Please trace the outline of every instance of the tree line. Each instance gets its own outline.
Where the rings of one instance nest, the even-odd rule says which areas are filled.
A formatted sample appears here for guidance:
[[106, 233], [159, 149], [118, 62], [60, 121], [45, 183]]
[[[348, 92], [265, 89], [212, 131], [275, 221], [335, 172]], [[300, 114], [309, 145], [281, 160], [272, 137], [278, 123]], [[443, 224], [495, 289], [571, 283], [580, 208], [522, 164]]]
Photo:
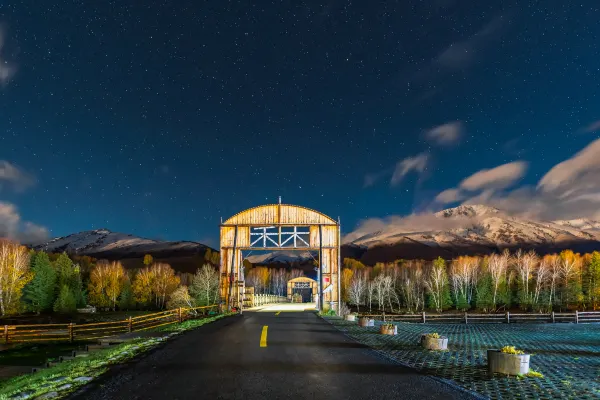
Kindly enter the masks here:
[[188, 307], [208, 305], [217, 303], [219, 294], [219, 273], [212, 263], [218, 259], [219, 253], [210, 251], [205, 254], [205, 263], [196, 273], [186, 279], [186, 284], [182, 284], [181, 279], [168, 264], [154, 261], [151, 255], [145, 255], [143, 262], [144, 267], [127, 271], [119, 261], [96, 260], [86, 256], [70, 256], [65, 253], [55, 254], [32, 250], [8, 240], [0, 240], [0, 312], [3, 316], [25, 312], [41, 313], [46, 312], [71, 313], [87, 305], [92, 305], [101, 309], [120, 310], [145, 309], [163, 309], [167, 307]]
[[401, 260], [391, 263], [378, 263], [372, 267], [365, 266], [359, 261], [350, 258], [344, 259], [342, 274], [342, 297], [344, 301], [359, 308], [386, 310], [394, 312], [405, 311], [412, 313], [428, 309], [440, 312], [453, 308], [463, 311], [475, 309], [485, 312], [495, 312], [517, 308], [525, 311], [540, 312], [575, 310], [596, 310], [600, 305], [600, 253], [581, 254], [568, 250], [542, 257], [531, 251], [526, 252], [521, 250], [511, 253], [507, 250], [499, 254], [484, 256], [461, 256], [448, 262], [440, 257], [432, 262], [421, 260]]
[[247, 263], [244, 265], [245, 273], [245, 285], [248, 287], [254, 287], [254, 294], [271, 294], [279, 296], [287, 296], [287, 282], [291, 279], [304, 276], [304, 271], [297, 269], [286, 270], [285, 268], [275, 269], [262, 266], [253, 267]]

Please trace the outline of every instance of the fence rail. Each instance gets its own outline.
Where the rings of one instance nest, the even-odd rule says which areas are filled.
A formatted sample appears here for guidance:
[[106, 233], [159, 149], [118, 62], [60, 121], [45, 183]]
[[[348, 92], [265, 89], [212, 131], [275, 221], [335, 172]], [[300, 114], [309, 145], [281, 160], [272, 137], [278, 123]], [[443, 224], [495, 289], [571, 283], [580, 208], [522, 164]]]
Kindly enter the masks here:
[[155, 328], [196, 318], [200, 316], [207, 315], [209, 311], [218, 311], [218, 304], [200, 307], [180, 308], [128, 318], [124, 320], [79, 324], [72, 323], [64, 324], [4, 325], [3, 340], [4, 344], [15, 343], [59, 341], [84, 341]]
[[280, 296], [268, 294], [253, 294], [253, 295], [246, 297], [243, 304], [244, 308], [249, 308], [268, 304], [279, 303], [284, 303], [289, 302], [286, 296]]
[[523, 323], [527, 322], [550, 323], [561, 323], [565, 322], [574, 323], [596, 323], [600, 322], [600, 311], [584, 312], [575, 311], [570, 313], [556, 313], [554, 312], [545, 314], [525, 313], [512, 313], [508, 312], [500, 314], [458, 313], [439, 314], [422, 312], [421, 314], [394, 314], [382, 313], [378, 314], [368, 313], [359, 314], [360, 317], [366, 317], [386, 321], [390, 321], [420, 323], [432, 322], [439, 323]]

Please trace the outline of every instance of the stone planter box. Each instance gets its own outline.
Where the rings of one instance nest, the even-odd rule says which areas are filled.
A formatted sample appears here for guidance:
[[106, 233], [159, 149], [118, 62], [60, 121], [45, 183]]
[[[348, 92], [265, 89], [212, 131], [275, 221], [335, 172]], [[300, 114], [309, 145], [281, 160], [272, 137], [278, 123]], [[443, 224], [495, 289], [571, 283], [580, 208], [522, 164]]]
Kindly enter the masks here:
[[487, 350], [488, 364], [488, 372], [491, 377], [495, 373], [500, 373], [508, 375], [526, 375], [529, 371], [530, 354], [524, 354], [520, 355], [503, 353], [499, 350]]
[[386, 335], [396, 335], [397, 333], [397, 326], [395, 325], [394, 324], [393, 329], [389, 329], [385, 326], [384, 325], [380, 326], [380, 333]]
[[433, 338], [427, 337], [425, 333], [421, 337], [421, 344], [423, 348], [430, 350], [447, 350], [448, 341], [448, 337]]
[[347, 321], [356, 321], [356, 315], [352, 314], [349, 314], [344, 317], [344, 319]]
[[360, 317], [358, 321], [358, 325], [362, 327], [373, 327], [374, 325], [374, 320], [366, 317]]

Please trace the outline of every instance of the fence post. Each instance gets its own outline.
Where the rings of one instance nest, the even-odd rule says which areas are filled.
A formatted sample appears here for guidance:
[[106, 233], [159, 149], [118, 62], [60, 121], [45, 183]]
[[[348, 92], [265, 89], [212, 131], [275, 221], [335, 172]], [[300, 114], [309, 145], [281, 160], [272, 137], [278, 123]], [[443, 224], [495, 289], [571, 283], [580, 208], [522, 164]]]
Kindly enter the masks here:
[[182, 307], [179, 307], [178, 310], [178, 322], [181, 323], [182, 321]]
[[72, 342], [73, 342], [74, 336], [73, 328], [74, 324], [73, 323], [69, 323], [68, 327], [69, 341]]
[[506, 313], [506, 321], [509, 325], [510, 321], [510, 313], [508, 310]]
[[465, 324], [469, 323], [468, 322], [468, 316], [466, 311], [464, 315]]
[[551, 315], [552, 323], [555, 323], [555, 312], [553, 311], [552, 310]]
[[426, 321], [426, 315], [424, 310], [422, 313], [422, 323], [425, 323]]
[[8, 344], [9, 340], [9, 334], [8, 325], [5, 325], [4, 328], [4, 338], [5, 344]]
[[131, 315], [128, 319], [128, 332], [131, 333], [132, 331], [132, 319]]
[[579, 314], [577, 309], [575, 312], [575, 321], [577, 325], [579, 322]]
[[384, 323], [386, 321], [385, 316], [385, 311], [382, 312], [382, 317]]

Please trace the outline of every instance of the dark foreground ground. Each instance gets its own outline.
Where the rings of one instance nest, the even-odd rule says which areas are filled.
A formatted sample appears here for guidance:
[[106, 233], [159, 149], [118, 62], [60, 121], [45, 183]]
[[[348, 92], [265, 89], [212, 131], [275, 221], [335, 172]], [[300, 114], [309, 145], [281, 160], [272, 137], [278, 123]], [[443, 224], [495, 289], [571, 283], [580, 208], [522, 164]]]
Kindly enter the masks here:
[[[183, 335], [134, 363], [115, 368], [107, 376], [70, 398], [74, 399], [327, 399], [470, 399], [472, 396], [453, 387], [381, 358], [366, 347], [351, 340], [311, 312], [248, 312], [243, 315], [223, 319]], [[259, 347], [263, 326], [268, 326], [266, 347]]]

